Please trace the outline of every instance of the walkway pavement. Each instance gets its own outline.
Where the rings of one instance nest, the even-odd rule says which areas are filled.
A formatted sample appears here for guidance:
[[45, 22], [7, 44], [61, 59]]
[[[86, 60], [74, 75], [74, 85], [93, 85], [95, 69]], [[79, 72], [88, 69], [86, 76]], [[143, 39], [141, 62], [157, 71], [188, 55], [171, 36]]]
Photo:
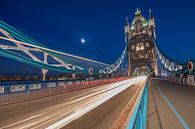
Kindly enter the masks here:
[[150, 80], [149, 90], [148, 111], [148, 129], [195, 129], [195, 87], [182, 85], [167, 81], [163, 80], [153, 79]]

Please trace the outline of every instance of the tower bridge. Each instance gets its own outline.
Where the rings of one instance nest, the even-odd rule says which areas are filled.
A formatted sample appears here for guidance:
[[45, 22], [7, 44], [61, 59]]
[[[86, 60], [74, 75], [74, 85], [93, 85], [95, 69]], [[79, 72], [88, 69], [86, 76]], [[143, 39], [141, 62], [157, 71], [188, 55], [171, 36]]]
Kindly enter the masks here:
[[132, 21], [130, 25], [127, 18], [126, 17], [125, 30], [125, 37], [128, 48], [127, 48], [128, 68], [128, 74], [130, 75], [134, 74], [138, 74], [138, 72], [143, 74], [154, 73], [156, 76], [157, 74], [157, 64], [156, 59], [155, 46], [153, 41], [156, 39], [155, 26], [155, 21], [151, 14], [151, 10], [150, 9], [149, 19], [147, 20], [143, 17], [140, 10], [138, 8], [136, 12], [135, 11], [135, 16]]
[[[43, 80], [39, 81], [21, 82], [0, 82], [0, 128], [5, 129], [26, 129], [33, 128], [40, 129], [44, 128], [51, 129], [57, 128], [78, 129], [133, 129], [187, 129], [195, 127], [195, 105], [194, 101], [195, 97], [195, 62], [192, 60], [182, 64], [170, 58], [162, 52], [157, 43], [155, 28], [155, 20], [150, 9], [148, 19], [144, 18], [140, 10], [137, 9], [131, 23], [126, 16], [124, 29], [125, 33], [125, 44], [124, 49], [119, 57], [113, 64], [109, 64], [59, 51], [47, 48], [37, 41], [24, 34], [6, 23], [0, 20], [0, 56], [1, 56], [39, 68], [42, 72]], [[48, 70], [55, 71], [74, 75], [72, 80], [55, 80], [51, 81], [45, 80]], [[127, 58], [127, 74], [122, 76], [109, 76], [117, 71]], [[87, 78], [78, 79], [74, 78], [78, 74], [87, 75]]]

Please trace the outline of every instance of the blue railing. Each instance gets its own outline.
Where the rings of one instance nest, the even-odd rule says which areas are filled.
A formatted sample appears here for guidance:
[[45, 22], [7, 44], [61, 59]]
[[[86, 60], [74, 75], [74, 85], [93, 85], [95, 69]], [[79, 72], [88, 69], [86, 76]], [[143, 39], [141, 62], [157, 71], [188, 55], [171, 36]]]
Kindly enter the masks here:
[[76, 90], [80, 89], [87, 88], [91, 87], [91, 85], [96, 85], [108, 83], [113, 81], [113, 82], [118, 80], [119, 79], [120, 81], [120, 78], [107, 78], [102, 79], [86, 78], [87, 79], [72, 80], [74, 79], [66, 80], [46, 81], [38, 81], [20, 82], [0, 82], [0, 95], [4, 95], [18, 93], [26, 93], [28, 94], [33, 91], [41, 90], [45, 90], [49, 89], [50, 91], [53, 87], [53, 92], [57, 90], [54, 89], [58, 89], [60, 91], [69, 91]]
[[128, 123], [127, 129], [146, 129], [147, 115], [146, 117], [147, 113], [147, 105], [148, 89], [148, 81], [145, 85], [143, 90], [142, 90], [136, 105], [131, 117]]
[[39, 98], [43, 97], [57, 94], [61, 93], [65, 93], [93, 87], [102, 85], [118, 81], [121, 81], [128, 78], [113, 78], [101, 79], [87, 78], [84, 80], [78, 80], [54, 81], [34, 82], [22, 82], [24, 83], [19, 82], [1, 83], [0, 84], [0, 105], [2, 104], [6, 104], [11, 102], [15, 102], [33, 99]]
[[86, 80], [70, 80], [62, 81], [58, 80], [60, 81], [34, 81], [24, 82], [26, 81], [22, 82], [0, 82], [0, 95], [15, 93], [24, 92], [29, 92], [31, 91], [43, 89], [56, 87], [61, 86], [63, 86], [70, 83], [73, 84], [78, 82], [82, 82]]

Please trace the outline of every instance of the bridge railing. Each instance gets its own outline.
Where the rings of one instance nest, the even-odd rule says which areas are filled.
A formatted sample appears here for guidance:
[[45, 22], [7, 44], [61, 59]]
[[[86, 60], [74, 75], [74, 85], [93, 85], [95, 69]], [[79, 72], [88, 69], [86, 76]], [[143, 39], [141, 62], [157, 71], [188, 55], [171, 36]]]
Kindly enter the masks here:
[[98, 86], [110, 83], [127, 79], [126, 77], [121, 77], [117, 78], [102, 79], [88, 80], [80, 80], [62, 81], [58, 81], [40, 82], [22, 83], [18, 82], [10, 83], [0, 83], [0, 104], [8, 103], [10, 102], [21, 101], [38, 98], [61, 93], [66, 93], [70, 92], [84, 89]]
[[137, 102], [134, 109], [132, 114], [129, 120], [128, 124], [127, 129], [146, 129], [147, 117], [147, 106], [148, 90], [148, 84], [147, 81], [143, 89], [140, 94]]
[[184, 85], [195, 86], [195, 75], [188, 75], [185, 77], [158, 77], [158, 79], [161, 79], [169, 81], [176, 83], [178, 83]]

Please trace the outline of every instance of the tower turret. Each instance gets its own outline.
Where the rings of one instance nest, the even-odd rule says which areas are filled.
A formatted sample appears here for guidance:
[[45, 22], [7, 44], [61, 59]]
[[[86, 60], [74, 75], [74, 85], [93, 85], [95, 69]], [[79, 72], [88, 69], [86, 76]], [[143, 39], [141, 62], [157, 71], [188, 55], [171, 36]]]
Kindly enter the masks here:
[[156, 63], [155, 56], [154, 52], [155, 52], [154, 40], [152, 40], [156, 38], [155, 29], [155, 24], [153, 16], [152, 18], [151, 9], [149, 12], [149, 18], [147, 21], [144, 17], [141, 12], [141, 10], [137, 9], [135, 13], [135, 15], [130, 25], [128, 24], [130, 23], [126, 22], [125, 31], [127, 39], [127, 51], [128, 71], [128, 75], [137, 75], [152, 74], [156, 73], [155, 71], [156, 67]]
[[153, 37], [155, 40], [156, 38], [155, 25], [155, 20], [153, 16], [152, 15], [151, 9], [149, 9], [149, 18], [148, 22], [149, 26], [149, 35]]
[[128, 17], [126, 17], [124, 29], [125, 29], [125, 42], [128, 42], [128, 40], [130, 37], [129, 38], [130, 34], [130, 30], [129, 26]]

